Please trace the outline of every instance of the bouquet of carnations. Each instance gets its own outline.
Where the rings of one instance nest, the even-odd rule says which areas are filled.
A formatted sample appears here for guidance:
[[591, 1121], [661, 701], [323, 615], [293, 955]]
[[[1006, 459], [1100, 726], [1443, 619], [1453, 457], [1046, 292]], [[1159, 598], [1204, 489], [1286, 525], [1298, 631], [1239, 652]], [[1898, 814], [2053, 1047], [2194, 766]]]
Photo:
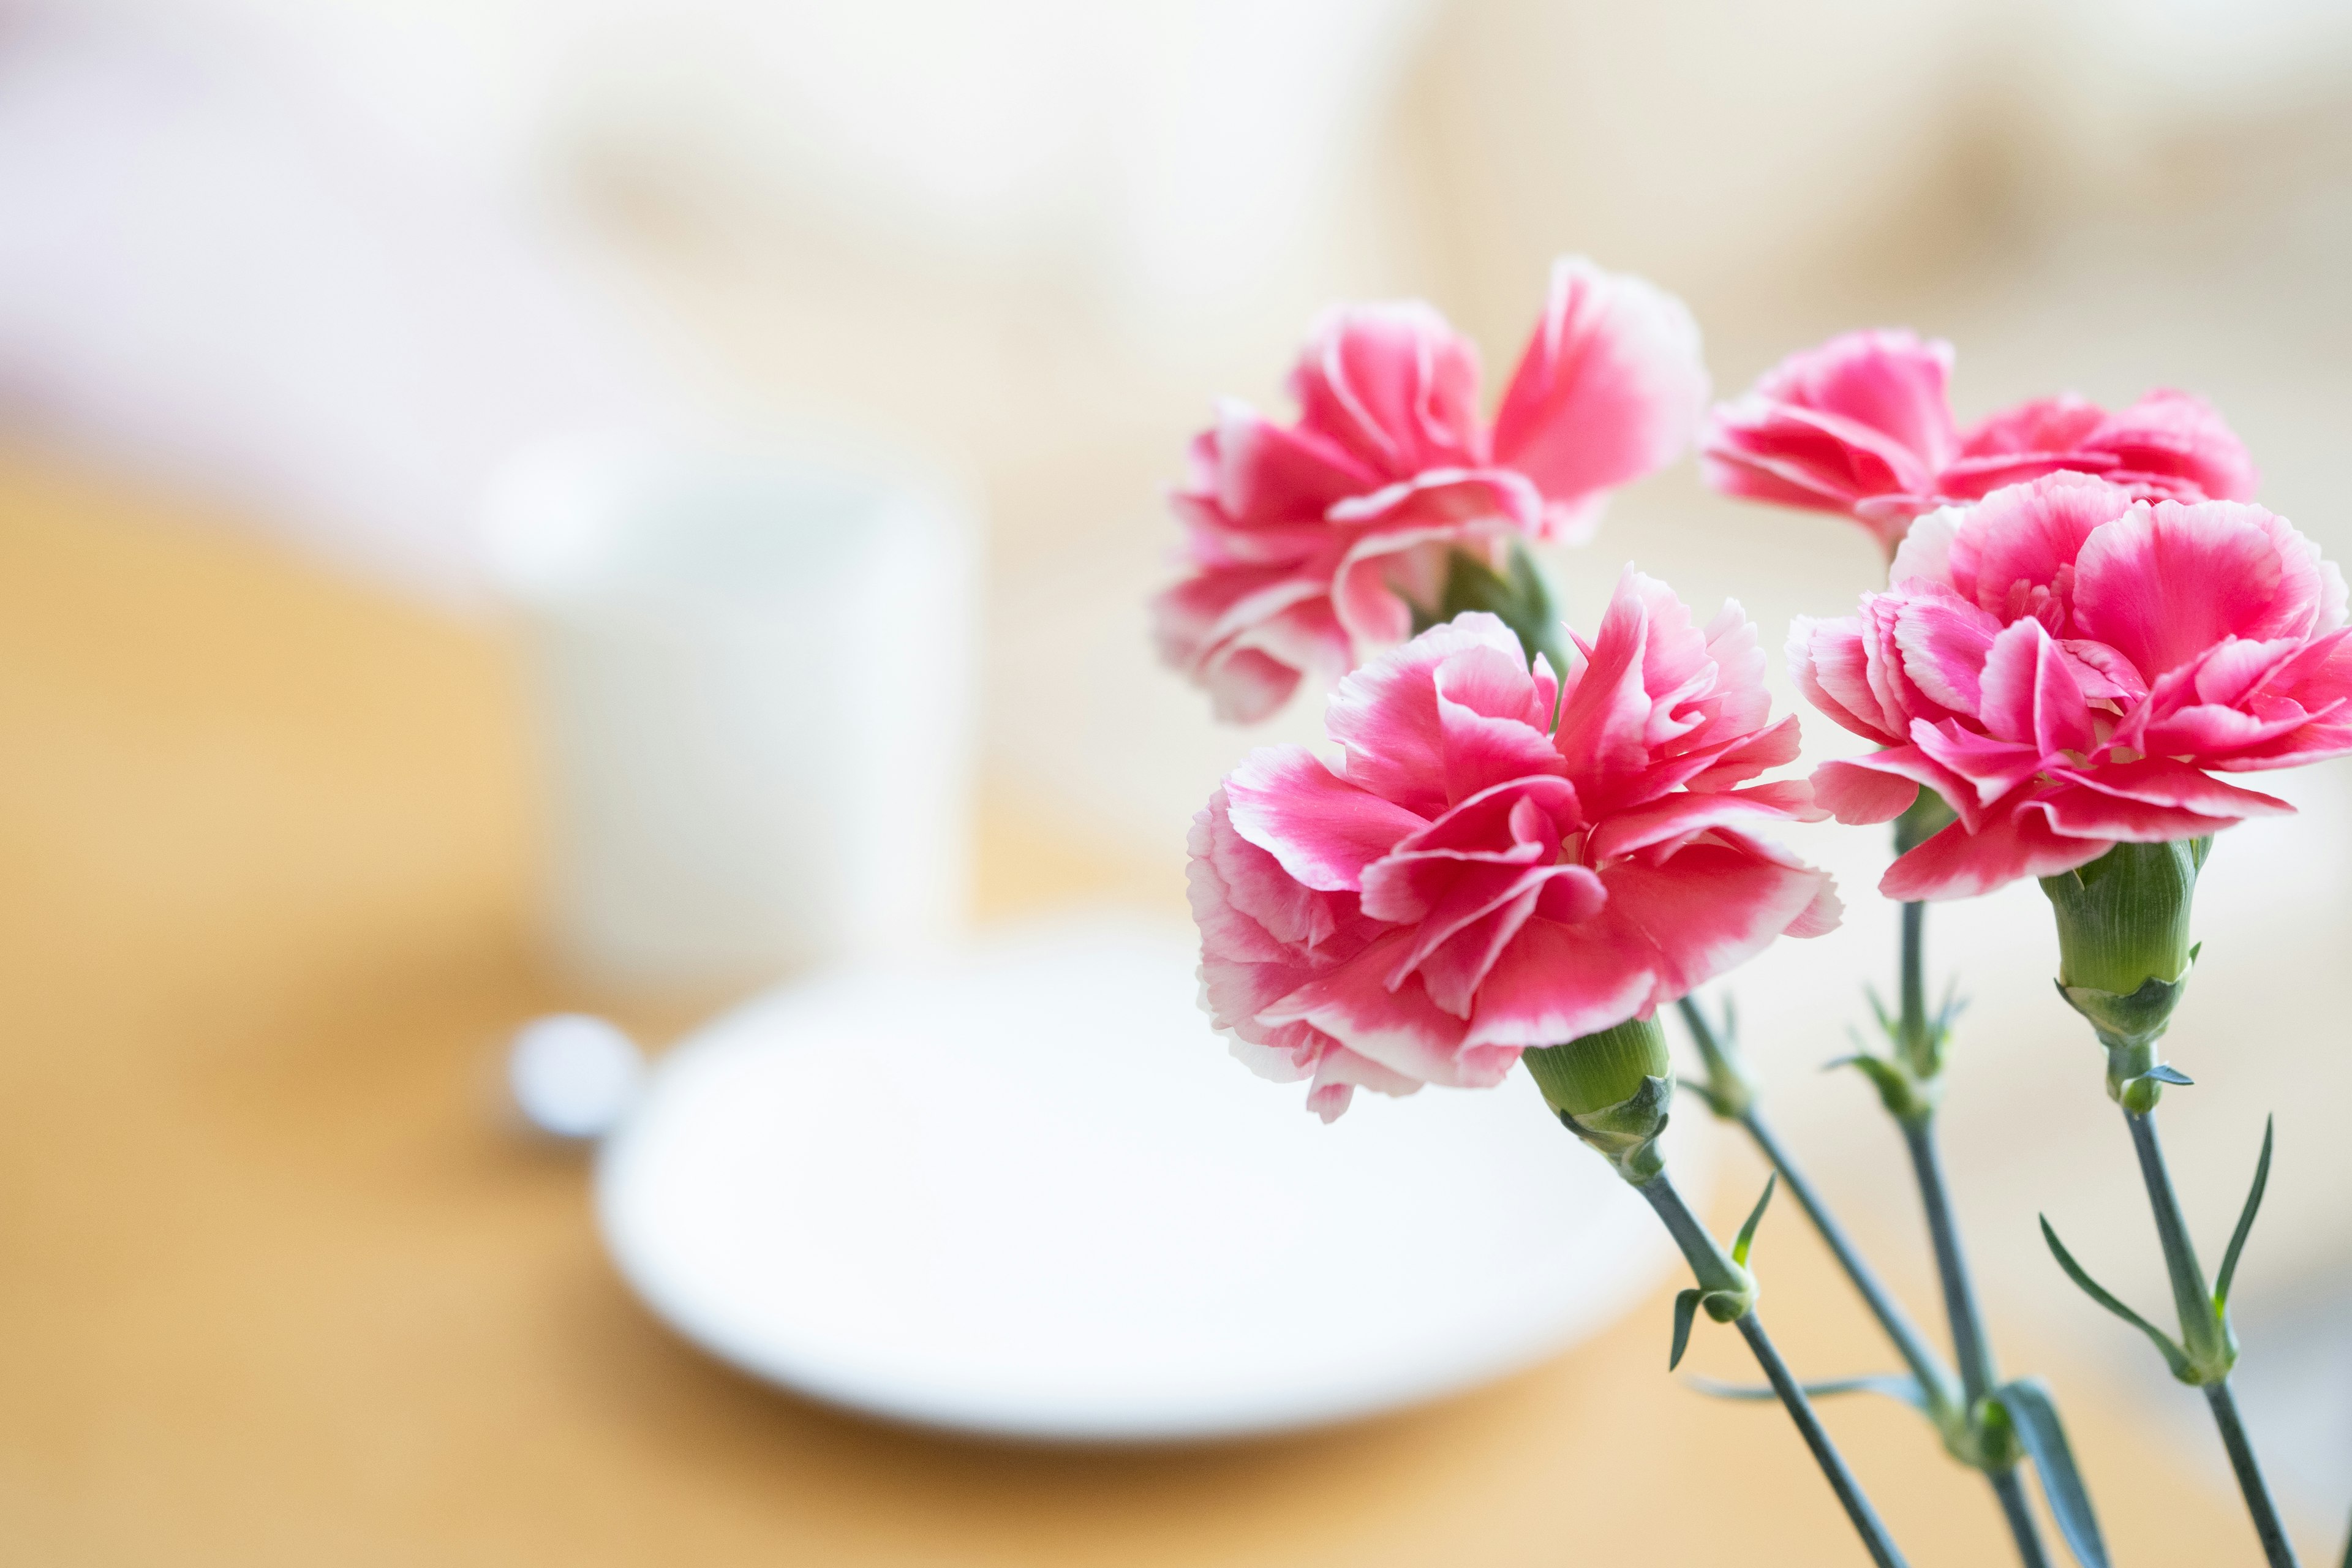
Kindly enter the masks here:
[[[2023, 1479], [2030, 1468], [2074, 1559], [2104, 1568], [2107, 1552], [2049, 1388], [1997, 1373], [1937, 1147], [1937, 1113], [1957, 1007], [1929, 1005], [1923, 948], [1926, 904], [2038, 878], [2056, 919], [2059, 996], [2090, 1025], [2154, 1211], [2179, 1319], [2169, 1334], [2097, 1286], [2043, 1226], [2056, 1264], [2206, 1395], [2269, 1563], [2295, 1562], [2231, 1394], [2231, 1286], [2268, 1175], [2270, 1136], [2218, 1273], [2209, 1284], [2168, 1178], [2155, 1120], [2165, 1089], [2189, 1083], [2159, 1048], [2191, 969], [2190, 897], [2220, 830], [2287, 805], [2222, 778], [2352, 752], [2352, 654], [2344, 578], [2292, 524], [2254, 504], [2256, 469], [2221, 417], [2195, 396], [2160, 390], [2119, 411], [2050, 396], [1959, 428], [1946, 396], [1952, 349], [1898, 331], [1855, 331], [1786, 360], [1743, 399], [1710, 409], [1698, 331], [1685, 308], [1651, 285], [1572, 258], [1557, 264], [1541, 316], [1489, 422], [1474, 348], [1422, 304], [1336, 308], [1317, 323], [1291, 378], [1294, 422], [1223, 405], [1171, 500], [1183, 526], [1185, 574], [1153, 606], [1160, 649], [1234, 721], [1265, 718], [1307, 683], [1326, 688], [1334, 764], [1297, 745], [1260, 749], [1225, 779], [1192, 826], [1191, 874], [1204, 1005], [1239, 1058], [1266, 1078], [1306, 1081], [1308, 1109], [1336, 1119], [1357, 1092], [1500, 1086], [1520, 1065], [1552, 1112], [1653, 1205], [1696, 1276], [1675, 1302], [1670, 1368], [1701, 1314], [1742, 1333], [1769, 1386], [1789, 1413], [1875, 1561], [1901, 1554], [1812, 1410], [1815, 1396], [1871, 1388], [1915, 1405], [1955, 1460], [1986, 1477], [2027, 1565], [2048, 1561]], [[1766, 837], [1778, 822], [1893, 823], [1895, 857], [1878, 890], [1903, 904], [1896, 1004], [1876, 1009], [1885, 1041], [1851, 1057], [1906, 1138], [1943, 1288], [1948, 1360], [1878, 1279], [1766, 1119], [1725, 1005], [1711, 1014], [1694, 993], [1781, 938], [1821, 935], [1841, 919], [1831, 880]], [[1583, 542], [1610, 491], [1673, 461], [1696, 440], [1707, 483], [1729, 496], [1851, 516], [1885, 548], [1888, 581], [1847, 617], [1796, 622], [1786, 652], [1797, 688], [1822, 715], [1878, 748], [1789, 780], [1761, 777], [1799, 756], [1797, 718], [1771, 716], [1758, 631], [1735, 602], [1702, 624], [1667, 585], [1627, 567], [1590, 637], [1561, 624], [1528, 542]], [[1775, 1186], [1785, 1183], [1887, 1335], [1902, 1373], [1808, 1385], [1788, 1368], [1760, 1322], [1750, 1247]], [[1658, 1142], [1679, 1088], [1751, 1138], [1775, 1174], [1727, 1248], [1679, 1195]], [[1660, 1016], [1679, 1013], [1702, 1069], [1678, 1081]]]

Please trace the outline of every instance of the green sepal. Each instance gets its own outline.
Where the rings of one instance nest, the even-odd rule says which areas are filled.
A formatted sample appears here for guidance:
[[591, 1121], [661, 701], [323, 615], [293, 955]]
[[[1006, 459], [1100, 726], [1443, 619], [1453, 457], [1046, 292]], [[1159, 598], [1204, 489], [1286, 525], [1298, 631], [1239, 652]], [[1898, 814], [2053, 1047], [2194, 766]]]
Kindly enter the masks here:
[[1707, 1075], [1704, 1084], [1685, 1079], [1683, 1082], [1698, 1093], [1713, 1113], [1721, 1120], [1738, 1121], [1748, 1114], [1760, 1092], [1760, 1084], [1746, 1068], [1738, 1049], [1736, 1011], [1729, 993], [1725, 994], [1720, 1024], [1710, 1021], [1695, 995], [1685, 995], [1677, 1002], [1677, 1009], [1701, 1056]]
[[[1801, 1384], [1803, 1392], [1811, 1398], [1826, 1398], [1852, 1393], [1873, 1393], [1898, 1400], [1925, 1415], [1932, 1415], [1930, 1405], [1916, 1378], [1906, 1373], [1849, 1377]], [[1770, 1402], [1780, 1397], [1770, 1385], [1731, 1384], [1693, 1374], [1685, 1380], [1696, 1391], [1710, 1397], [1746, 1402]]]
[[1411, 605], [1414, 634], [1473, 610], [1493, 614], [1516, 634], [1531, 668], [1541, 655], [1556, 678], [1564, 678], [1569, 668], [1559, 641], [1561, 622], [1538, 567], [1522, 540], [1512, 540], [1505, 573], [1499, 573], [1475, 553], [1457, 548], [1452, 552], [1439, 603], [1434, 608]]
[[2090, 1498], [2077, 1468], [2053, 1398], [2040, 1379], [2025, 1378], [2005, 1384], [1992, 1395], [2040, 1477], [2045, 1500], [2067, 1546], [2084, 1568], [2107, 1568], [2106, 1550]]
[[1674, 1331], [1669, 1364], [1670, 1373], [1677, 1367], [1686, 1350], [1695, 1316], [1705, 1292], [1695, 1287], [1679, 1291], [1675, 1297]]
[[1656, 1142], [1668, 1124], [1673, 1086], [1671, 1079], [1654, 1076], [1644, 1078], [1640, 1091], [1617, 1104], [1581, 1113], [1557, 1110], [1559, 1120], [1574, 1135], [1605, 1157], [1625, 1180], [1638, 1187], [1664, 1170], [1664, 1155]]
[[1719, 1323], [1731, 1323], [1752, 1309], [1757, 1294], [1752, 1283], [1744, 1290], [1688, 1288], [1677, 1293], [1675, 1300], [1674, 1338], [1670, 1354], [1669, 1372], [1676, 1369], [1687, 1348], [1691, 1329], [1697, 1311], [1703, 1307], [1711, 1320]]
[[2265, 1135], [2252, 1184], [2222, 1262], [2213, 1294], [2213, 1310], [2226, 1327], [2227, 1304], [2237, 1266], [2265, 1193], [2273, 1148], [2274, 1117], [2266, 1119]]
[[2195, 1386], [2212, 1380], [2201, 1375], [2187, 1351], [2094, 1280], [2073, 1258], [2058, 1237], [2045, 1216], [2041, 1216], [2041, 1226], [2046, 1244], [2067, 1276], [2094, 1300], [2147, 1336], [2163, 1356], [2169, 1370], [2178, 1380]]
[[1887, 1111], [1899, 1121], [1909, 1125], [1931, 1116], [1940, 1098], [1940, 1079], [1921, 1080], [1898, 1061], [1859, 1048], [1853, 1053], [1825, 1063], [1822, 1070], [1829, 1071], [1843, 1067], [1856, 1068], [1869, 1079]]

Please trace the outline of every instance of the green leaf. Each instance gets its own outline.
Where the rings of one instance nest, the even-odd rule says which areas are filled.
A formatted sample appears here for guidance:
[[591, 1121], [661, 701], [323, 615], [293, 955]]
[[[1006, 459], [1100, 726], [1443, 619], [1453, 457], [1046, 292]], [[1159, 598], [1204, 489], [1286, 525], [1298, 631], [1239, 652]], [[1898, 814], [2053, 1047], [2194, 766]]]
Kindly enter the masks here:
[[2038, 1378], [2011, 1381], [1994, 1394], [2040, 1476], [2044, 1496], [2061, 1533], [2076, 1560], [2086, 1568], [2107, 1568], [2106, 1550], [2090, 1499], [2075, 1464], [2054, 1401], [2047, 1388]]
[[1769, 1175], [1767, 1184], [1758, 1202], [1737, 1236], [1731, 1254], [1734, 1263], [1745, 1268], [1756, 1232], [1777, 1187], [1778, 1174], [1776, 1170]]
[[1675, 1298], [1674, 1339], [1670, 1354], [1669, 1372], [1675, 1371], [1685, 1352], [1693, 1322], [1704, 1291], [1695, 1287], [1679, 1292]]
[[2168, 1064], [2159, 1063], [2143, 1075], [2169, 1085], [2187, 1087], [2194, 1085], [2194, 1080], [2179, 1069]]
[[2041, 1226], [2047, 1245], [2068, 1277], [2093, 1300], [2126, 1322], [2141, 1330], [2157, 1346], [2174, 1375], [2182, 1382], [2195, 1382], [2195, 1374], [2185, 1350], [2090, 1278], [2064, 1247], [2045, 1216], [2041, 1216]]
[[[1851, 1393], [1874, 1393], [1901, 1401], [1924, 1414], [1929, 1413], [1927, 1399], [1916, 1379], [1909, 1374], [1871, 1374], [1801, 1384], [1802, 1390], [1811, 1398], [1825, 1398]], [[1724, 1383], [1694, 1374], [1685, 1381], [1696, 1391], [1711, 1397], [1747, 1402], [1769, 1402], [1779, 1397], [1771, 1385], [1747, 1385]]]
[[2213, 1300], [2217, 1315], [2225, 1310], [2236, 1268], [2265, 1192], [2273, 1147], [2274, 1121], [2273, 1117], [2266, 1119], [2265, 1135], [2252, 1185], [2221, 1267]]

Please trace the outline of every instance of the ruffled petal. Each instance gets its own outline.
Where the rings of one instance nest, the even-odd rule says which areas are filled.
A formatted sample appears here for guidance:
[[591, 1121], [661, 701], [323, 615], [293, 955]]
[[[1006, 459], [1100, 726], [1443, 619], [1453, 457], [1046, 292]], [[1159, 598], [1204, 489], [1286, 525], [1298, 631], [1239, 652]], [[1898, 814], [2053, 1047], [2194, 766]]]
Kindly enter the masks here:
[[2114, 841], [2065, 837], [2053, 832], [2044, 808], [2033, 801], [1971, 833], [1964, 822], [1949, 826], [1898, 858], [1889, 868], [1878, 885], [1885, 898], [1905, 901], [1944, 900], [1984, 894], [2024, 876], [2045, 877], [2090, 862], [2111, 847]]
[[1432, 468], [1477, 468], [1486, 461], [1485, 434], [1477, 413], [1478, 365], [1475, 350], [1424, 302], [1402, 302], [1332, 308], [1316, 322], [1289, 384], [1301, 410], [1299, 425], [1385, 479], [1402, 479]]
[[1570, 256], [1554, 264], [1545, 310], [1501, 399], [1494, 431], [1495, 460], [1528, 474], [1548, 500], [1548, 531], [1562, 534], [1585, 523], [1599, 495], [1666, 465], [1688, 446], [1706, 405], [1708, 389], [1696, 324], [1684, 304], [1639, 278], [1604, 272], [1585, 258]]
[[1278, 746], [1256, 750], [1227, 779], [1224, 786], [1234, 827], [1241, 836], [1272, 854], [1288, 874], [1311, 889], [1350, 891], [1359, 887], [1364, 868], [1391, 852], [1399, 842], [1428, 826], [1424, 818], [1333, 773], [1303, 746]]

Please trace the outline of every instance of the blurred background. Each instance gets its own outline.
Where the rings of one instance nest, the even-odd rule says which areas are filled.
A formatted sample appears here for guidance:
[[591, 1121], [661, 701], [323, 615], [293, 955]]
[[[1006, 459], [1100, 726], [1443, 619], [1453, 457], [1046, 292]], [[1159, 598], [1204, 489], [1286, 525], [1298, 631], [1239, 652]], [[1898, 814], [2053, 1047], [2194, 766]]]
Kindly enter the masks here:
[[[1403, 1426], [1235, 1458], [1083, 1461], [932, 1447], [772, 1404], [649, 1339], [593, 1269], [575, 1172], [509, 1169], [457, 1115], [499, 1030], [562, 1003], [612, 1002], [542, 963], [532, 898], [547, 856], [524, 685], [483, 521], [485, 490], [517, 451], [577, 433], [849, 429], [909, 455], [982, 517], [973, 729], [978, 920], [1088, 898], [1181, 913], [1183, 825], [1249, 745], [1318, 733], [1317, 703], [1242, 733], [1150, 658], [1139, 605], [1169, 575], [1175, 530], [1158, 499], [1217, 394], [1273, 408], [1305, 323], [1332, 299], [1423, 296], [1478, 341], [1499, 384], [1564, 250], [1652, 278], [1694, 308], [1722, 396], [1790, 351], [1852, 325], [1904, 323], [1956, 342], [1960, 416], [2060, 389], [2117, 405], [2167, 384], [2215, 401], [2262, 464], [2264, 500], [2343, 559], [2352, 541], [2337, 475], [2352, 418], [2352, 10], [2318, 0], [1720, 2], [864, 0], [226, 0], [73, 5], [0, 3], [0, 585], [12, 1035], [0, 1241], [17, 1330], [0, 1359], [0, 1529], [50, 1563], [131, 1560], [179, 1531], [177, 1560], [581, 1560], [688, 1539], [789, 1561], [1438, 1561], [1469, 1518], [1538, 1518], [1536, 1475], [1422, 1456], [1531, 1454], [1526, 1436], [1591, 1415], [1603, 1374], [1582, 1363]], [[2279, 780], [2305, 816], [2232, 831], [2200, 892], [2204, 958], [2171, 1053], [2201, 1084], [2168, 1100], [2172, 1152], [2200, 1234], [2218, 1246], [2274, 1110], [2279, 1165], [2239, 1291], [2246, 1400], [2296, 1521], [2324, 1542], [2352, 1500], [2352, 1051], [2336, 991], [2352, 928], [2352, 774], [2339, 763]], [[2085, 1462], [2116, 1499], [2177, 1473], [2200, 1525], [2138, 1528], [2148, 1563], [2239, 1551], [2221, 1462], [2193, 1398], [2057, 1277], [2032, 1225], [2039, 1210], [2126, 1297], [2161, 1302], [2159, 1265], [2087, 1040], [2045, 993], [2052, 954], [2039, 893], [2028, 885], [1936, 915], [1930, 958], [1974, 994], [1949, 1102], [1949, 1153], [2005, 1350], [2141, 1447]], [[1856, 1082], [1817, 1077], [1893, 953], [1874, 835], [1813, 829], [1794, 840], [1847, 887], [1849, 926], [1742, 974], [1743, 1012], [1786, 1127], [1906, 1284], [1927, 1279], [1895, 1143]], [[1580, 625], [1629, 558], [1702, 605], [1738, 596], [1775, 646], [1790, 615], [1840, 613], [1881, 569], [1860, 528], [1712, 499], [1685, 462], [1618, 498], [1593, 544], [1550, 562]], [[432, 1375], [389, 1389], [326, 1322], [358, 1311], [365, 1340], [439, 1368], [525, 1353], [452, 1326], [484, 1321], [569, 1359], [529, 1392]], [[1946, 1478], [1916, 1433], [1886, 1419], [1922, 1479], [1888, 1507], [1932, 1520]], [[310, 1465], [286, 1490], [221, 1483], [239, 1450]], [[1652, 1375], [1648, 1319], [1612, 1397], [1689, 1404]], [[625, 1004], [655, 1039], [700, 1016], [701, 997]], [[1503, 1531], [1483, 1561], [1549, 1561], [1538, 1538]], [[621, 1394], [576, 1386], [599, 1364], [630, 1365]], [[1863, 1331], [1840, 1317], [1819, 1331], [1825, 1356]], [[568, 1316], [532, 1316], [552, 1270]]]

